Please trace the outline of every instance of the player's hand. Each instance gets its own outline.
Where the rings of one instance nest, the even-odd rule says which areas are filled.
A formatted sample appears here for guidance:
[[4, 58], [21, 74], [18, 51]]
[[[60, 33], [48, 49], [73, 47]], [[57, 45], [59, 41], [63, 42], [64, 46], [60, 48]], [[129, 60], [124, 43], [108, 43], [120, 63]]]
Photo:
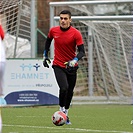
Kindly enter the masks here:
[[49, 64], [51, 63], [50, 59], [48, 57], [44, 57], [43, 64], [43, 66], [49, 68]]
[[51, 63], [50, 59], [48, 58], [48, 54], [46, 50], [45, 49], [43, 56], [43, 66], [49, 68], [49, 64]]
[[74, 59], [64, 63], [67, 67], [75, 67], [76, 63], [77, 65], [78, 60], [79, 59], [75, 57]]

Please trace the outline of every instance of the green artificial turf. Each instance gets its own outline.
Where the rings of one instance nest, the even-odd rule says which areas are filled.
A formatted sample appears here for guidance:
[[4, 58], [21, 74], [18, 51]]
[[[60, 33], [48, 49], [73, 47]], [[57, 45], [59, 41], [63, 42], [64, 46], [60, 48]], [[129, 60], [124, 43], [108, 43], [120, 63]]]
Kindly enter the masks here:
[[84, 133], [88, 132], [89, 133], [132, 133], [133, 131], [133, 127], [130, 123], [132, 119], [133, 115], [133, 109], [132, 105], [74, 105], [70, 108], [69, 112], [69, 116], [72, 123], [72, 125], [55, 126], [52, 122], [51, 119], [53, 113], [59, 109], [59, 107], [57, 106], [47, 106], [27, 107], [12, 107], [2, 108], [3, 129], [3, 133], [55, 133]]

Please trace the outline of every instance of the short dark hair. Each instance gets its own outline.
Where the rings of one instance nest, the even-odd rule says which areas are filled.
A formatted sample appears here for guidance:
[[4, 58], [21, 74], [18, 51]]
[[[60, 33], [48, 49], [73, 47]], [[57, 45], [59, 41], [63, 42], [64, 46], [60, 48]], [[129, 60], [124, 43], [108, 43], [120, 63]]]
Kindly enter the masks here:
[[62, 14], [68, 14], [71, 19], [71, 12], [68, 10], [64, 10], [62, 11], [61, 11], [59, 15]]

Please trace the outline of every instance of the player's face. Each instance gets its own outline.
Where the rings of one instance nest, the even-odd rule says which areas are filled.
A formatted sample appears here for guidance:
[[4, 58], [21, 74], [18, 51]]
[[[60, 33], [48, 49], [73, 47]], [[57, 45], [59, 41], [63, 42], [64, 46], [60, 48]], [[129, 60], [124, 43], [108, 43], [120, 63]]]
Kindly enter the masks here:
[[71, 19], [68, 14], [60, 14], [60, 18], [59, 23], [60, 21], [60, 26], [65, 29], [69, 27], [71, 22]]

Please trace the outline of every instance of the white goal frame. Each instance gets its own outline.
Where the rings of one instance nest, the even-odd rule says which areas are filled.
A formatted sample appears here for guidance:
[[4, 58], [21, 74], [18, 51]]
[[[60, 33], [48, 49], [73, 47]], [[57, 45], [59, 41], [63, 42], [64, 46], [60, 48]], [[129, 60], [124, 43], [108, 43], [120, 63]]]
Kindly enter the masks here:
[[[86, 5], [90, 4], [88, 5], [103, 4], [116, 4], [116, 15], [110, 16], [72, 16], [72, 19], [75, 20], [93, 20], [91, 21], [97, 20], [101, 21], [110, 20], [108, 21], [115, 20], [133, 20], [133, 15], [119, 15], [117, 14], [118, 10], [117, 8], [117, 4], [122, 3], [133, 3], [133, 1], [131, 0], [114, 0], [110, 1], [81, 1], [65, 2], [51, 2], [49, 3], [50, 7], [50, 27], [52, 27], [56, 25], [57, 25], [57, 21], [59, 20], [59, 16], [54, 16], [55, 7], [75, 5]], [[90, 57], [89, 63], [88, 74], [90, 75], [88, 80], [89, 86], [89, 92], [88, 92], [90, 97], [93, 97], [93, 53], [92, 54], [93, 45], [89, 45], [88, 49], [89, 53], [89, 57]], [[129, 70], [126, 71], [128, 71], [128, 76], [130, 77], [130, 81], [132, 85], [132, 81], [131, 76]], [[52, 44], [51, 51], [51, 58], [53, 58], [53, 46]], [[109, 98], [107, 90], [105, 90], [107, 95], [105, 96], [107, 96], [107, 100], [109, 100]], [[95, 100], [93, 98], [91, 99]], [[90, 32], [89, 34], [91, 34]], [[106, 86], [106, 83], [105, 84]], [[132, 89], [132, 86], [131, 87]]]

